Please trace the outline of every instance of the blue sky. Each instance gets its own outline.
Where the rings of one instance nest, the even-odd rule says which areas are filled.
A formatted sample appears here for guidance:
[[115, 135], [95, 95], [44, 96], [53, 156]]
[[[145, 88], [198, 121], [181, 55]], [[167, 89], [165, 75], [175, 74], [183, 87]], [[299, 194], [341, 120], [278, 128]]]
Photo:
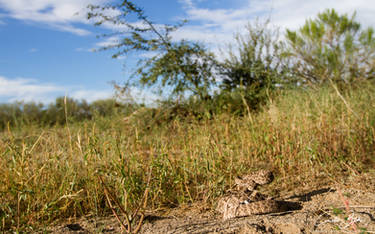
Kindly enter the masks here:
[[[97, 33], [105, 31], [110, 32], [112, 27], [97, 28], [92, 26], [85, 18], [85, 7], [89, 4], [103, 4], [111, 2], [107, 0], [0, 0], [0, 102], [27, 101], [34, 101], [47, 103], [53, 101], [56, 97], [66, 95], [78, 99], [85, 99], [89, 101], [111, 97], [113, 91], [110, 81], [122, 82], [127, 79], [130, 70], [134, 65], [135, 58], [111, 59], [111, 52], [92, 52], [92, 50], [117, 38], [96, 38]], [[259, 18], [271, 17], [273, 24], [279, 26], [283, 32], [286, 28], [296, 29], [303, 24], [306, 19], [314, 17], [318, 13], [327, 8], [335, 8], [341, 13], [350, 13], [357, 12], [357, 19], [365, 26], [375, 26], [375, 4], [372, 0], [225, 0], [134, 0], [133, 2], [142, 7], [150, 18], [157, 23], [172, 23], [182, 19], [189, 19], [189, 23], [174, 34], [175, 39], [183, 38], [202, 41], [210, 45], [214, 52], [232, 41], [234, 32], [240, 32], [244, 25]], [[141, 93], [135, 89], [133, 95], [137, 99], [152, 99], [156, 97], [148, 91]]]

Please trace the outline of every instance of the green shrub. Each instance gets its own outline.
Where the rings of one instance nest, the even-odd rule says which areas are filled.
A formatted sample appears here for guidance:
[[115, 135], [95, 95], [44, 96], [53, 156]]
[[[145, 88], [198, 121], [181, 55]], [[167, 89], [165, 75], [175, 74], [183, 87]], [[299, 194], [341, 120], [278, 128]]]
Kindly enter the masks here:
[[293, 72], [299, 77], [299, 83], [306, 84], [322, 84], [331, 80], [336, 83], [347, 84], [351, 84], [359, 79], [373, 79], [375, 76], [375, 40], [373, 28], [361, 29], [360, 23], [355, 20], [355, 13], [350, 17], [346, 14], [340, 15], [333, 9], [319, 13], [316, 19], [307, 20], [304, 26], [297, 31], [287, 30], [286, 37], [289, 47], [287, 54], [294, 62]]
[[220, 64], [219, 69], [220, 73], [223, 77], [221, 87], [225, 92], [234, 91], [238, 93], [242, 93], [251, 109], [256, 109], [269, 98], [269, 94], [285, 81], [286, 73], [287, 72], [281, 58], [281, 52], [282, 45], [279, 40], [278, 35], [278, 30], [270, 29], [268, 21], [264, 23], [248, 24], [246, 28], [246, 35], [237, 34], [235, 37], [236, 45], [230, 45], [227, 58]]

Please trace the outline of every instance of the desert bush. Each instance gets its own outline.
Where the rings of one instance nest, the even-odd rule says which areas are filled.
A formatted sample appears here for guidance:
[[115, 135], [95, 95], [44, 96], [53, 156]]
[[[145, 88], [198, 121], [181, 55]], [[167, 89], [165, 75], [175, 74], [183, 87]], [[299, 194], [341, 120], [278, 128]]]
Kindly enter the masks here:
[[351, 17], [346, 14], [340, 15], [333, 9], [330, 9], [318, 14], [317, 18], [307, 20], [305, 24], [298, 31], [287, 30], [286, 39], [289, 45], [288, 56], [293, 59], [294, 67], [293, 71], [299, 78], [299, 84], [322, 84], [331, 81], [342, 84], [351, 84], [361, 79], [373, 79], [375, 76], [375, 40], [373, 28], [362, 29], [360, 23], [355, 20], [355, 13]]
[[265, 103], [270, 97], [270, 93], [274, 91], [278, 86], [280, 87], [286, 80], [287, 68], [284, 64], [281, 56], [282, 50], [282, 44], [279, 40], [279, 35], [278, 30], [269, 26], [269, 21], [262, 23], [258, 22], [254, 24], [249, 23], [246, 27], [246, 34], [238, 34], [235, 36], [236, 44], [229, 47], [227, 58], [223, 62], [219, 64], [219, 70], [222, 80], [221, 87], [225, 92], [232, 91], [241, 94], [248, 104], [251, 109], [257, 109], [260, 105]]

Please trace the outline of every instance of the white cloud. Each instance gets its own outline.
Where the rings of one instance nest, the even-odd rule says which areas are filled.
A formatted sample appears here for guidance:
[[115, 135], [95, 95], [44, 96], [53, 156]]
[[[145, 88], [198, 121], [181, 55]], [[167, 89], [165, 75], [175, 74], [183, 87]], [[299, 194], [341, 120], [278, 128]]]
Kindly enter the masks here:
[[84, 36], [90, 34], [90, 31], [84, 29], [78, 28], [68, 24], [48, 24], [50, 25], [54, 28], [59, 30], [69, 32], [80, 36]]
[[113, 37], [108, 37], [104, 39], [105, 40], [99, 42], [95, 44], [98, 48], [114, 46], [118, 44], [119, 44], [120, 37], [118, 36], [111, 36]]
[[58, 30], [70, 32], [79, 35], [87, 35], [90, 31], [74, 26], [75, 23], [88, 23], [85, 17], [86, 9], [87, 5], [92, 4], [101, 4], [109, 1], [107, 0], [0, 0], [0, 8], [5, 12], [4, 16], [28, 22], [42, 23]]
[[173, 34], [175, 40], [184, 39], [199, 41], [210, 44], [213, 50], [217, 50], [217, 47], [221, 47], [233, 41], [233, 37], [236, 32], [240, 32], [248, 22], [257, 18], [261, 12], [265, 10], [259, 4], [263, 5], [263, 1], [260, 1], [258, 5], [251, 4], [239, 9], [218, 8], [216, 9], [200, 8], [196, 1], [190, 0], [180, 0], [184, 5], [186, 16], [190, 23], [190, 24], [181, 28]]
[[[210, 41], [215, 41], [217, 37], [222, 38], [222, 35], [231, 35], [236, 31], [240, 30], [247, 21], [252, 20], [258, 17], [266, 17], [271, 16], [275, 24], [284, 28], [288, 27], [294, 29], [303, 24], [306, 18], [313, 17], [319, 12], [327, 8], [335, 8], [341, 13], [347, 12], [350, 13], [357, 11], [358, 19], [365, 25], [375, 25], [375, 19], [373, 16], [375, 9], [375, 5], [372, 0], [343, 0], [339, 1], [335, 0], [311, 0], [307, 1], [295, 0], [251, 0], [243, 1], [241, 8], [229, 8], [225, 7], [221, 8], [211, 9], [200, 7], [201, 0], [177, 0], [182, 4], [186, 14], [186, 18], [200, 25], [193, 28], [179, 30], [184, 34], [190, 34], [192, 39], [198, 38], [205, 39], [204, 34], [208, 33]], [[110, 2], [110, 0], [0, 0], [0, 8], [5, 12], [4, 16], [29, 22], [43, 23], [56, 29], [73, 33], [79, 35], [86, 35], [90, 33], [88, 30], [75, 26], [76, 23], [88, 23], [85, 17], [86, 6], [90, 4], [101, 4]], [[102, 26], [109, 29], [122, 29], [122, 26], [107, 23]], [[114, 10], [110, 15], [115, 15], [119, 12]], [[219, 36], [211, 36], [215, 34], [219, 34]], [[5, 23], [0, 20], [0, 24]]]
[[[82, 87], [73, 87], [42, 83], [35, 79], [23, 78], [9, 78], [0, 76], [0, 102], [11, 102], [20, 101], [29, 102], [33, 101], [38, 103], [39, 102], [46, 104], [54, 102], [57, 97], [66, 96], [79, 100], [83, 99], [89, 102], [101, 99], [105, 99], [114, 97], [114, 90], [110, 87], [99, 89], [89, 89]], [[149, 91], [143, 91], [135, 87], [131, 91], [132, 97], [138, 102], [143, 102], [150, 104], [159, 98], [158, 96]]]
[[108, 87], [107, 89], [95, 90], [91, 89], [85, 89], [81, 87], [74, 87], [62, 86], [55, 84], [47, 84], [39, 82], [35, 79], [23, 78], [17, 78], [13, 79], [0, 76], [0, 100], [6, 100], [6, 102], [23, 101], [27, 102], [32, 101], [36, 102], [49, 103], [54, 101], [57, 97], [66, 95], [73, 98], [78, 99], [84, 99], [90, 102], [95, 100], [100, 99], [110, 98], [113, 93], [112, 89]]
[[75, 99], [81, 100], [83, 99], [89, 102], [90, 102], [101, 99], [107, 99], [113, 97], [113, 91], [109, 89], [107, 90], [90, 90], [80, 89], [82, 90], [70, 91], [72, 92], [67, 92], [67, 96], [71, 97]]
[[287, 0], [279, 0], [275, 1], [268, 1], [271, 8], [272, 6], [272, 10], [271, 14], [273, 22], [283, 28], [287, 28], [296, 29], [304, 23], [306, 19], [311, 18], [315, 18], [318, 13], [323, 11], [326, 9], [333, 8], [342, 14], [344, 13], [353, 14], [356, 10], [358, 18], [357, 19], [364, 25], [368, 26], [370, 25], [375, 26], [375, 20], [372, 16], [375, 11], [375, 6], [372, 0], [359, 0], [355, 1], [351, 0], [343, 0], [339, 1], [333, 0], [321, 0], [309, 1]]
[[22, 78], [11, 79], [4, 77], [0, 76], [0, 98], [5, 99], [10, 102], [23, 100], [25, 101], [48, 102], [55, 100], [50, 96], [54, 93], [64, 91], [61, 87], [55, 85], [49, 84], [39, 84], [36, 80], [32, 79], [28, 79]]
[[323, 11], [328, 8], [334, 8], [340, 13], [348, 13], [351, 15], [355, 10], [357, 13], [357, 19], [365, 26], [375, 26], [375, 19], [373, 15], [375, 12], [375, 5], [372, 0], [343, 0], [339, 1], [335, 0], [316, 0], [312, 1], [288, 0], [248, 0], [239, 8], [221, 8], [211, 9], [199, 7], [199, 0], [179, 0], [183, 5], [185, 10], [186, 18], [190, 20], [192, 26], [186, 26], [178, 30], [174, 35], [178, 39], [182, 38], [201, 41], [215, 45], [222, 45], [233, 40], [234, 33], [243, 31], [244, 26], [249, 22], [255, 21], [257, 18], [265, 20], [271, 16], [271, 23], [279, 27], [283, 30], [287, 28], [292, 29], [297, 29], [302, 26], [306, 19], [315, 17], [318, 13]]

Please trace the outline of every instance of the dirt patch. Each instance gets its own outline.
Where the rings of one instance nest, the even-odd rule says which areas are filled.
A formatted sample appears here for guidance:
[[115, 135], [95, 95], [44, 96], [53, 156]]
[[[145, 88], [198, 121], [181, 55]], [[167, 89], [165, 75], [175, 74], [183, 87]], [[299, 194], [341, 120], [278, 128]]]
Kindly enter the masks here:
[[[139, 233], [305, 233], [350, 232], [375, 232], [375, 193], [363, 191], [353, 188], [347, 188], [341, 187], [332, 187], [322, 188], [305, 193], [289, 195], [283, 198], [285, 201], [302, 203], [301, 209], [287, 212], [263, 215], [253, 215], [245, 217], [234, 218], [224, 221], [220, 215], [212, 211], [202, 208], [198, 210], [197, 205], [147, 215]], [[95, 217], [87, 217], [55, 227], [42, 230], [47, 232], [60, 233], [121, 233], [121, 227], [114, 217], [99, 218]]]

